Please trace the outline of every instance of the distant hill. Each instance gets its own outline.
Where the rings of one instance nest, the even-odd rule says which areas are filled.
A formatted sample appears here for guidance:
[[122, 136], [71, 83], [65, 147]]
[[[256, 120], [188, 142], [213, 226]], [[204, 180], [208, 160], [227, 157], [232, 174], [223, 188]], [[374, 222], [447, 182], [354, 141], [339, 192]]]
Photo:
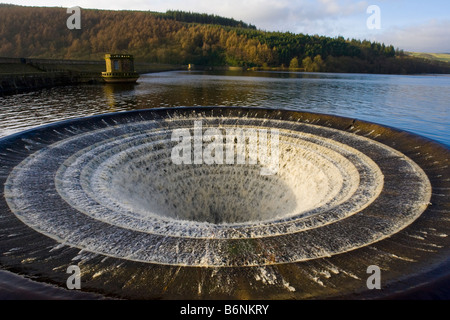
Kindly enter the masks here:
[[12, 57], [70, 59], [101, 60], [105, 53], [124, 53], [133, 54], [137, 61], [149, 63], [210, 65], [208, 66], [273, 67], [291, 68], [295, 70], [337, 72], [382, 73], [450, 73], [450, 67], [447, 63], [408, 56], [397, 50], [391, 45], [360, 40], [307, 35], [284, 32], [264, 32], [245, 22], [213, 15], [176, 11], [168, 11], [164, 13], [145, 11], [122, 11], [87, 9], [81, 9], [81, 30], [69, 30], [66, 26], [66, 22], [69, 17], [65, 8], [29, 7], [2, 4], [0, 8], [0, 57]]
[[430, 60], [439, 61], [450, 63], [450, 53], [427, 53], [411, 52], [407, 52], [407, 54], [414, 57], [426, 59]]

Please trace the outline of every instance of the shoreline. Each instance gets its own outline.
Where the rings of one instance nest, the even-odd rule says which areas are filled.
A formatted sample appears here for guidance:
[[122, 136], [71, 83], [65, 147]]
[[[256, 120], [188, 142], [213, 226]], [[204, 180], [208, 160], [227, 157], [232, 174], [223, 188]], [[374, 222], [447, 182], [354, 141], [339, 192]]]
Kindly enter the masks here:
[[[105, 70], [105, 62], [102, 60], [76, 60], [54, 59], [28, 58], [10, 58], [0, 57], [0, 97], [6, 96], [60, 86], [83, 84], [106, 84], [101, 75]], [[271, 67], [246, 67], [224, 66], [209, 66], [189, 64], [190, 65], [176, 65], [170, 64], [150, 63], [139, 61], [135, 61], [135, 71], [139, 74], [145, 74], [179, 70], [196, 71], [230, 71], [241, 72], [250, 71], [305, 72], [305, 68]], [[432, 74], [425, 75], [445, 75], [447, 74]], [[321, 73], [336, 73], [334, 72], [318, 72]], [[378, 74], [376, 73], [360, 73], [363, 74]], [[410, 75], [423, 75], [425, 74], [407, 74]], [[392, 75], [406, 75], [404, 74], [389, 74]], [[387, 75], [383, 73], [378, 73], [381, 75]]]
[[[48, 88], [60, 86], [82, 84], [97, 84], [106, 83], [101, 76], [102, 71], [105, 71], [105, 61], [85, 60], [42, 59], [14, 58], [0, 58], [0, 96], [5, 96]], [[186, 66], [153, 63], [135, 62], [135, 69], [137, 73], [142, 74], [186, 69]]]

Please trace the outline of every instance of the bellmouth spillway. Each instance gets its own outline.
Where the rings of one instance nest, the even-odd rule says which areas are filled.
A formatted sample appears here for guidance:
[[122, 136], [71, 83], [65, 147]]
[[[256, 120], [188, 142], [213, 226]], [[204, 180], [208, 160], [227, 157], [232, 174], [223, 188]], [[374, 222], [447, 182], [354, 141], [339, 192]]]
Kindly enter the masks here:
[[[247, 298], [298, 299], [360, 296], [365, 297], [390, 296], [436, 280], [448, 272], [449, 226], [449, 151], [447, 147], [413, 134], [371, 123], [335, 116], [284, 110], [230, 107], [180, 107], [115, 113], [55, 123], [0, 139], [2, 195], [0, 201], [0, 263], [2, 267], [41, 280], [65, 286], [67, 266], [78, 265], [82, 272], [82, 290], [130, 299], [181, 298]], [[259, 133], [262, 140], [256, 139], [243, 150], [248, 151], [246, 162], [206, 161], [174, 163], [173, 154], [179, 140], [174, 138], [174, 132], [194, 133], [199, 131], [204, 141], [215, 141], [215, 156], [222, 156], [228, 132]], [[271, 174], [261, 174], [267, 164], [251, 160], [250, 149], [272, 144], [273, 155], [276, 132], [276, 170]], [[380, 266], [385, 290], [369, 290], [366, 284], [367, 268], [372, 265]]]

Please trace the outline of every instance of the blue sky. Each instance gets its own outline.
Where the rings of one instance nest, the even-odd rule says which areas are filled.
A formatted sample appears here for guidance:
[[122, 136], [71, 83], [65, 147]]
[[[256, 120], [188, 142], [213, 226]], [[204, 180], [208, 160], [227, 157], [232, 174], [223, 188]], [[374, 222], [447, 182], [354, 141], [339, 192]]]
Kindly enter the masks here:
[[[256, 25], [259, 29], [271, 31], [289, 31], [295, 33], [317, 34], [334, 37], [339, 36], [383, 42], [408, 51], [434, 52], [439, 53], [445, 52], [450, 54], [450, 1], [446, 0], [307, 0], [95, 0], [10, 0], [3, 2], [29, 6], [42, 6], [73, 7], [121, 10], [147, 10], [164, 12], [168, 10], [180, 10], [214, 14], [230, 17]], [[371, 29], [367, 28], [366, 22], [370, 15], [366, 12], [369, 5], [376, 5], [380, 7], [381, 29]]]

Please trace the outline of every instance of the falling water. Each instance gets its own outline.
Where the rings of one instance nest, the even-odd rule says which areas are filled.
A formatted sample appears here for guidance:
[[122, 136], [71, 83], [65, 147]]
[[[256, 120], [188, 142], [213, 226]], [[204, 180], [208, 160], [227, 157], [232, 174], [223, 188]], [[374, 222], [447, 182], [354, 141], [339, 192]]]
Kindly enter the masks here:
[[[335, 295], [339, 285], [338, 296], [366, 290], [363, 273], [369, 264], [384, 264], [390, 272], [384, 278], [396, 285], [401, 268], [414, 268], [414, 275], [425, 268], [420, 264], [412, 265], [418, 259], [416, 251], [425, 254], [421, 244], [405, 248], [405, 240], [420, 231], [437, 238], [432, 244], [439, 248], [446, 239], [449, 221], [442, 217], [445, 211], [433, 197], [432, 192], [449, 192], [440, 188], [435, 175], [448, 164], [448, 149], [413, 135], [357, 120], [307, 113], [258, 109], [212, 107], [157, 109], [111, 114], [63, 122], [3, 138], [0, 147], [4, 193], [1, 204], [2, 229], [8, 238], [0, 246], [4, 253], [1, 263], [34, 275], [34, 270], [57, 283], [64, 283], [64, 269], [71, 264], [78, 264], [83, 270], [84, 285], [91, 291], [126, 297], [236, 297], [237, 291], [252, 297], [270, 296], [317, 297]], [[193, 133], [195, 121], [201, 121], [203, 141], [212, 141], [207, 129], [259, 132], [277, 133], [278, 145], [277, 171], [271, 175], [261, 174], [264, 163], [252, 162], [249, 149], [246, 163], [205, 163], [175, 164], [171, 155], [178, 142], [172, 138], [176, 130]], [[430, 229], [428, 217], [441, 221]], [[263, 147], [260, 140], [256, 149]], [[149, 289], [143, 293], [142, 285]]]

